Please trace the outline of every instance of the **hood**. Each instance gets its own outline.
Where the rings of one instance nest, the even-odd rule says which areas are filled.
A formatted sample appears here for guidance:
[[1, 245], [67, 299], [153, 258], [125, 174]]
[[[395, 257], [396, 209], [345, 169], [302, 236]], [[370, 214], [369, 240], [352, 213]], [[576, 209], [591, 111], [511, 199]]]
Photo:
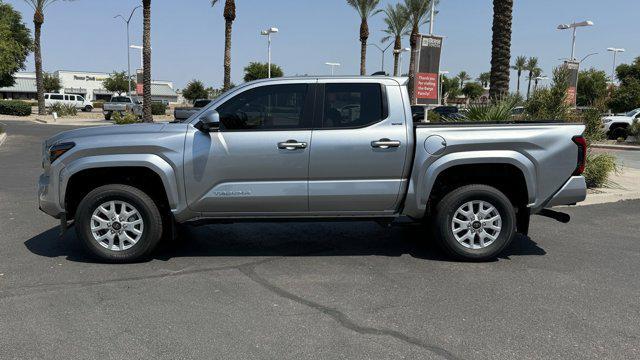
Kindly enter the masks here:
[[141, 134], [157, 133], [162, 131], [166, 124], [161, 124], [153, 123], [151, 124], [133, 124], [125, 125], [103, 126], [88, 127], [66, 131], [57, 134], [45, 141], [45, 148], [55, 143], [86, 137], [104, 137], [102, 136]]
[[619, 121], [626, 122], [631, 122], [632, 120], [632, 118], [627, 116], [621, 115], [615, 115], [613, 116], [606, 116], [601, 119], [606, 120]]

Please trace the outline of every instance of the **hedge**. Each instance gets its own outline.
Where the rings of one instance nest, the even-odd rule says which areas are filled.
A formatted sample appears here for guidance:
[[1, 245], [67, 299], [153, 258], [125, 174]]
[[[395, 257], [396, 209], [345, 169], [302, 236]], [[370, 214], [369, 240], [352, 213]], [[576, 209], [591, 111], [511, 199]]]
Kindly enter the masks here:
[[151, 105], [152, 115], [165, 115], [166, 113], [167, 106], [164, 103], [160, 102], [152, 102]]
[[4, 115], [23, 116], [27, 116], [31, 115], [31, 106], [22, 101], [16, 100], [0, 100], [0, 114]]

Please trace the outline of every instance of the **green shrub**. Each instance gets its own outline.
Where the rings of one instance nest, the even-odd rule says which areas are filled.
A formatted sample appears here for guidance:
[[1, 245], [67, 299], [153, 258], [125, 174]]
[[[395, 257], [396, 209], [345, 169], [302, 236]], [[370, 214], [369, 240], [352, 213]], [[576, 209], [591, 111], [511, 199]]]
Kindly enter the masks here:
[[38, 102], [36, 101], [30, 101], [20, 100], [22, 101], [29, 106], [33, 107], [37, 107], [38, 106]]
[[627, 132], [629, 136], [632, 136], [636, 138], [636, 142], [639, 142], [640, 132], [640, 121], [636, 118], [629, 127]]
[[615, 156], [608, 153], [603, 153], [593, 154], [589, 152], [586, 161], [586, 167], [583, 175], [584, 175], [586, 182], [588, 188], [597, 188], [611, 185], [609, 178], [612, 173], [617, 171], [618, 167]]
[[427, 118], [429, 122], [433, 123], [437, 123], [442, 122], [442, 117], [438, 113], [431, 110], [429, 110], [428, 113]]
[[152, 115], [166, 115], [166, 111], [167, 107], [164, 103], [160, 102], [152, 102], [151, 105]]
[[72, 116], [76, 116], [77, 114], [77, 110], [75, 106], [68, 104], [58, 103], [54, 103], [48, 110], [48, 114], [53, 114], [55, 111], [59, 117]]
[[97, 100], [92, 103], [93, 108], [99, 109], [103, 108], [105, 101], [101, 100]]
[[585, 130], [584, 135], [586, 139], [589, 146], [594, 142], [601, 141], [605, 139], [605, 133], [602, 127], [601, 114], [605, 112], [602, 104], [604, 104], [604, 100], [597, 102], [595, 106], [584, 111], [580, 116], [582, 121], [585, 126]]
[[27, 116], [31, 115], [31, 106], [30, 106], [22, 101], [16, 100], [0, 100], [0, 114], [6, 115], [21, 116]]
[[465, 121], [482, 122], [507, 121], [511, 120], [513, 110], [518, 103], [519, 99], [516, 97], [509, 96], [491, 103], [470, 105], [464, 119]]
[[138, 116], [137, 116], [133, 113], [129, 111], [128, 111], [123, 115], [119, 112], [114, 112], [113, 115], [113, 119], [115, 124], [118, 125], [123, 125], [137, 123], [138, 121]]

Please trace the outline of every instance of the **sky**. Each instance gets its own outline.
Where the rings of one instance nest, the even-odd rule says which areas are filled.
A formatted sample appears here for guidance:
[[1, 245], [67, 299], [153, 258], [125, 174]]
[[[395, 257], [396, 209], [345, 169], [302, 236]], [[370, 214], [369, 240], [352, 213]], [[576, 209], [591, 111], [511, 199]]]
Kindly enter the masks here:
[[[272, 61], [282, 67], [286, 75], [325, 75], [330, 71], [324, 62], [338, 62], [342, 64], [335, 74], [351, 75], [359, 73], [359, 16], [342, 0], [236, 0], [237, 18], [233, 25], [232, 46], [232, 82], [242, 83], [243, 69], [250, 61], [267, 61], [267, 43], [265, 37], [259, 35], [260, 30], [273, 26], [279, 28], [272, 41]], [[556, 30], [558, 24], [589, 19], [596, 24], [592, 27], [578, 29], [576, 55], [578, 59], [590, 53], [599, 53], [585, 60], [581, 67], [605, 70], [609, 75], [612, 67], [612, 55], [606, 51], [606, 47], [622, 47], [628, 50], [618, 57], [618, 62], [630, 62], [640, 54], [640, 0], [515, 0], [513, 17], [512, 64], [517, 55], [537, 56], [546, 76], [561, 62], [560, 58], [569, 57], [571, 48], [571, 32]], [[182, 88], [192, 79], [202, 80], [207, 86], [220, 87], [223, 79], [224, 27], [223, 9], [224, 0], [212, 8], [209, 0], [152, 0], [152, 78], [174, 81], [176, 88]], [[44, 71], [68, 70], [110, 72], [126, 70], [127, 61], [125, 24], [120, 20], [112, 18], [118, 14], [126, 15], [142, 1], [128, 0], [67, 0], [55, 2], [47, 9], [42, 38]], [[445, 36], [440, 69], [455, 74], [463, 70], [475, 77], [490, 69], [492, 6], [491, 0], [441, 0], [434, 26], [435, 34]], [[131, 44], [142, 44], [142, 13], [139, 9], [134, 15], [130, 25]], [[379, 44], [383, 35], [383, 14], [378, 14], [370, 20], [370, 42]], [[23, 0], [5, 0], [22, 13], [24, 22], [33, 30], [32, 11]], [[382, 55], [375, 47], [368, 47], [367, 73], [380, 70]], [[140, 51], [131, 49], [132, 74], [139, 65]], [[386, 52], [385, 71], [392, 72], [393, 59], [390, 51]], [[33, 55], [30, 55], [26, 70], [33, 71]], [[515, 90], [515, 72], [511, 73], [511, 89]], [[403, 59], [404, 73], [408, 66], [408, 54]], [[398, 0], [382, 0], [380, 4], [394, 3]], [[406, 37], [403, 46], [410, 46]], [[426, 24], [421, 30], [428, 31]]]

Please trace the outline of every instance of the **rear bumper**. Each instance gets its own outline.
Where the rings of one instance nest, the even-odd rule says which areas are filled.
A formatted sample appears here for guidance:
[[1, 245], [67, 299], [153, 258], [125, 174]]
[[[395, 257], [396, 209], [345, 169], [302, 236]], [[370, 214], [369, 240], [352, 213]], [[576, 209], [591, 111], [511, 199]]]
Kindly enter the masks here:
[[547, 208], [562, 205], [571, 205], [585, 200], [587, 192], [586, 182], [584, 176], [572, 176], [563, 186], [548, 202], [544, 207]]

